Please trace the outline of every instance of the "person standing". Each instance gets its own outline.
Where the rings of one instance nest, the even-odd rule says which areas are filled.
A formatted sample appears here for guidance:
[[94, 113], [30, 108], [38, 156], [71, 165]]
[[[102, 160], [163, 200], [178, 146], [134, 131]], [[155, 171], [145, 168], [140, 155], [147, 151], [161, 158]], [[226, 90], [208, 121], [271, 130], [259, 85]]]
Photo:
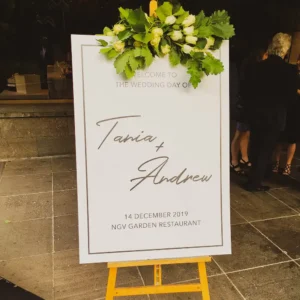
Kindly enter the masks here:
[[[239, 175], [245, 176], [245, 169], [249, 169], [252, 165], [249, 159], [248, 151], [249, 146], [250, 134], [250, 126], [245, 116], [244, 111], [243, 99], [241, 99], [236, 103], [234, 104], [239, 113], [237, 113], [236, 121], [237, 121], [235, 134], [231, 144], [231, 171]], [[266, 53], [266, 48], [259, 48], [254, 51], [251, 54], [244, 62], [241, 69], [240, 76], [240, 84], [238, 87], [238, 91], [234, 97], [238, 98], [238, 94], [244, 95], [243, 89], [244, 87], [245, 75], [252, 66], [261, 61], [267, 58]], [[247, 91], [244, 92], [247, 93]]]
[[287, 151], [287, 158], [285, 166], [283, 170], [282, 175], [288, 176], [291, 175], [291, 171], [292, 163], [296, 149], [296, 144], [300, 139], [300, 122], [299, 118], [300, 104], [300, 55], [299, 55], [297, 60], [298, 76], [298, 97], [295, 97], [294, 101], [291, 102], [288, 108], [287, 115], [287, 121], [285, 130], [281, 136], [275, 152], [275, 160], [272, 170], [275, 174], [279, 172], [280, 162], [283, 144], [288, 144]]
[[267, 191], [271, 188], [262, 184], [267, 172], [267, 167], [272, 156], [273, 151], [282, 131], [285, 129], [287, 109], [288, 105], [294, 100], [297, 92], [297, 72], [295, 68], [284, 61], [284, 59], [288, 52], [291, 46], [291, 36], [283, 33], [279, 33], [274, 36], [268, 50], [268, 59], [259, 63], [246, 74], [247, 93], [245, 93], [245, 105], [251, 129], [250, 151], [252, 162], [252, 167], [249, 176], [248, 182], [245, 187], [248, 191], [254, 192]]

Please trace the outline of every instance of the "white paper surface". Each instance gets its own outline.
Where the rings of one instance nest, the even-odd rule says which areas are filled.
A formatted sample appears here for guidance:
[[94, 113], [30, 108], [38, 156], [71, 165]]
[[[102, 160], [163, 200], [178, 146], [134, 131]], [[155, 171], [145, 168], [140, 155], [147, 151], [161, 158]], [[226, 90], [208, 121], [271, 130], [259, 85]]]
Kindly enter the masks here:
[[204, 79], [199, 88], [195, 89], [188, 84], [189, 76], [183, 66], [171, 68], [167, 59], [157, 59], [149, 69], [137, 72], [136, 77], [127, 81], [117, 74], [112, 63], [99, 53], [100, 48], [94, 36], [72, 36], [73, 71], [74, 87], [77, 169], [80, 249], [80, 263], [123, 261], [174, 258], [209, 255], [231, 254], [230, 221], [229, 175], [229, 43], [224, 41], [221, 51], [214, 53], [222, 59], [226, 71], [219, 76], [210, 76]]

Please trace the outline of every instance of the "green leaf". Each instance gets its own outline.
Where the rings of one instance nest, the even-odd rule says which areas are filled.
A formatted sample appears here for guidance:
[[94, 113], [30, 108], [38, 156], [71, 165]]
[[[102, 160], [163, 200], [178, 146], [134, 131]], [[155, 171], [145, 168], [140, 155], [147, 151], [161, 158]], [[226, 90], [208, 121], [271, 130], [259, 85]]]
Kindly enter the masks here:
[[130, 11], [133, 11], [130, 9], [123, 9], [121, 6], [119, 9], [120, 14], [120, 18], [123, 19], [127, 19], [129, 15]]
[[134, 56], [137, 57], [141, 57], [143, 58], [145, 62], [145, 66], [148, 67], [152, 64], [153, 60], [153, 56], [151, 52], [148, 47], [138, 47], [133, 50], [134, 52]]
[[165, 21], [167, 17], [172, 15], [173, 5], [169, 2], [164, 2], [163, 5], [159, 6], [156, 11], [156, 14], [160, 21], [165, 22]]
[[176, 24], [181, 25], [184, 20], [189, 16], [189, 12], [186, 12], [184, 13], [177, 18], [176, 23]]
[[136, 71], [140, 66], [140, 62], [136, 57], [135, 59], [134, 55], [131, 55], [129, 59], [129, 65], [132, 71]]
[[180, 29], [180, 26], [178, 25], [173, 25], [173, 29], [178, 30]]
[[101, 46], [106, 47], [108, 44], [108, 42], [102, 39], [98, 39], [97, 41], [99, 42]]
[[176, 48], [176, 47], [173, 46], [171, 49], [171, 51], [169, 55], [169, 60], [171, 65], [174, 66], [178, 66], [176, 65], [180, 64], [180, 55]]
[[150, 42], [152, 38], [152, 34], [150, 33], [138, 33], [140, 34], [135, 34], [133, 37], [136, 41], [141, 42], [146, 44]]
[[198, 29], [198, 35], [196, 35], [200, 38], [204, 38], [209, 37], [213, 34], [213, 30], [211, 26], [200, 26]]
[[126, 64], [124, 72], [127, 79], [132, 79], [130, 78], [134, 77], [135, 73], [128, 64]]
[[196, 20], [194, 25], [196, 29], [197, 28], [202, 25], [203, 20], [205, 19], [205, 15], [204, 11], [202, 11], [196, 16]]
[[103, 34], [106, 35], [110, 32], [112, 32], [112, 31], [109, 27], [105, 27], [103, 30]]
[[230, 22], [230, 18], [227, 11], [224, 10], [220, 11], [221, 10], [214, 12], [212, 16], [211, 17], [211, 22], [214, 24], [224, 23], [228, 23]]
[[118, 39], [122, 41], [123, 41], [131, 37], [132, 36], [132, 32], [130, 30], [126, 30], [124, 31], [119, 33], [118, 35]]
[[145, 32], [147, 26], [148, 28], [149, 24], [149, 23], [142, 8], [138, 8], [140, 9], [132, 10], [130, 11], [128, 16], [127, 21], [132, 27], [134, 31], [139, 32]]
[[187, 12], [182, 8], [184, 7], [180, 6], [179, 8], [175, 7], [174, 8], [173, 13], [174, 11], [174, 16], [180, 16], [184, 14], [185, 13]]
[[142, 50], [142, 56], [144, 57], [145, 61], [146, 68], [147, 67], [149, 67], [152, 63], [154, 59], [152, 54], [148, 47], [144, 48]]
[[193, 59], [201, 61], [204, 57], [205, 56], [203, 52], [193, 52], [192, 55]]
[[131, 50], [126, 50], [126, 51], [122, 53], [122, 54], [118, 56], [114, 63], [114, 65], [117, 71], [117, 74], [119, 74], [125, 71], [126, 66], [128, 63], [130, 58], [133, 54], [133, 51]]
[[115, 50], [116, 49], [111, 49], [107, 54], [107, 58], [110, 59], [112, 59], [118, 56], [120, 53]]
[[212, 30], [212, 34], [216, 36], [224, 39], [228, 39], [234, 36], [235, 34], [235, 30], [233, 25], [229, 24], [216, 24], [211, 26]]
[[105, 54], [112, 50], [114, 48], [110, 47], [108, 48], [102, 48], [100, 51], [100, 53]]
[[190, 60], [187, 62], [187, 66], [188, 70], [187, 73], [191, 75], [190, 79], [190, 83], [192, 84], [194, 88], [197, 88], [202, 79], [204, 75], [204, 72], [202, 71], [200, 62], [199, 62], [195, 60]]
[[198, 48], [202, 50], [203, 49], [204, 49], [207, 43], [207, 40], [204, 38], [200, 38], [197, 43], [196, 46]]
[[209, 55], [205, 57], [202, 62], [202, 67], [208, 74], [212, 74], [216, 75], [221, 73], [224, 71], [224, 67], [222, 63], [219, 59], [217, 59], [211, 55]]
[[222, 45], [223, 39], [218, 37], [214, 37], [215, 39], [214, 45], [210, 48], [213, 50], [217, 50], [220, 49], [221, 45]]

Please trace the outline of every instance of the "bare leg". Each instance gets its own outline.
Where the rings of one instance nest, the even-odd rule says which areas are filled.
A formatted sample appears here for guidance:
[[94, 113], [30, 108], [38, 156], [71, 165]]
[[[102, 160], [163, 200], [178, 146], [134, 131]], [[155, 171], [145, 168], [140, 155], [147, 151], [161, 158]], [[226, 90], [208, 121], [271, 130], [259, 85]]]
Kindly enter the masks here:
[[239, 164], [239, 160], [240, 144], [240, 140], [241, 132], [237, 130], [236, 129], [235, 135], [232, 141], [231, 146], [231, 157], [232, 155], [231, 162], [234, 167], [235, 166]]
[[248, 132], [243, 132], [241, 133], [240, 142], [240, 147], [242, 159], [246, 162], [250, 161], [249, 160], [248, 153], [249, 142], [250, 136], [250, 131], [246, 131]]
[[280, 162], [281, 153], [282, 151], [282, 146], [284, 145], [280, 144], [277, 144], [275, 149], [274, 156], [275, 162]]
[[288, 145], [287, 154], [287, 165], [291, 165], [293, 160], [296, 149], [296, 144], [290, 144]]

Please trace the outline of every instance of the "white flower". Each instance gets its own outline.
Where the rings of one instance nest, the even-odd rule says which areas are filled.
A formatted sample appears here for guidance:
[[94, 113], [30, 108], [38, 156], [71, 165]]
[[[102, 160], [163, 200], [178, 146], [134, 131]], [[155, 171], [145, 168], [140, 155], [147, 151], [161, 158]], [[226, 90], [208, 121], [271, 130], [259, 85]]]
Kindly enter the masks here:
[[173, 41], [178, 41], [182, 39], [183, 37], [183, 35], [181, 31], [177, 30], [175, 31], [173, 31], [170, 36]]
[[152, 42], [150, 42], [153, 47], [157, 47], [159, 44], [161, 40], [162, 39], [158, 36], [154, 37], [151, 41]]
[[168, 16], [165, 21], [165, 24], [168, 25], [173, 25], [176, 21], [177, 20], [175, 16], [171, 15], [172, 16]]
[[196, 19], [195, 15], [189, 15], [182, 23], [182, 24], [184, 27], [188, 27], [194, 24], [196, 20]]
[[154, 37], [158, 37], [156, 36], [160, 37], [163, 36], [164, 33], [162, 29], [157, 27], [155, 27], [152, 29], [152, 33]]
[[123, 51], [125, 47], [125, 43], [121, 41], [116, 41], [113, 45], [114, 49], [118, 52], [123, 52]]
[[185, 35], [193, 35], [194, 33], [194, 26], [189, 26], [191, 27], [187, 27], [183, 29], [183, 31]]
[[196, 45], [198, 38], [193, 36], [186, 36], [186, 41], [189, 45], [190, 44]]
[[194, 48], [186, 44], [184, 44], [182, 48], [182, 51], [187, 54], [190, 54], [193, 50]]
[[113, 31], [116, 35], [120, 33], [121, 32], [123, 32], [126, 28], [124, 25], [120, 24], [116, 24], [115, 26], [114, 24]]
[[210, 48], [210, 47], [214, 45], [215, 41], [215, 38], [214, 37], [210, 37], [206, 39], [207, 41], [207, 43], [205, 47], [206, 50]]
[[162, 46], [161, 47], [161, 52], [165, 55], [169, 53], [170, 53], [171, 49], [170, 45], [166, 44], [168, 45]]

